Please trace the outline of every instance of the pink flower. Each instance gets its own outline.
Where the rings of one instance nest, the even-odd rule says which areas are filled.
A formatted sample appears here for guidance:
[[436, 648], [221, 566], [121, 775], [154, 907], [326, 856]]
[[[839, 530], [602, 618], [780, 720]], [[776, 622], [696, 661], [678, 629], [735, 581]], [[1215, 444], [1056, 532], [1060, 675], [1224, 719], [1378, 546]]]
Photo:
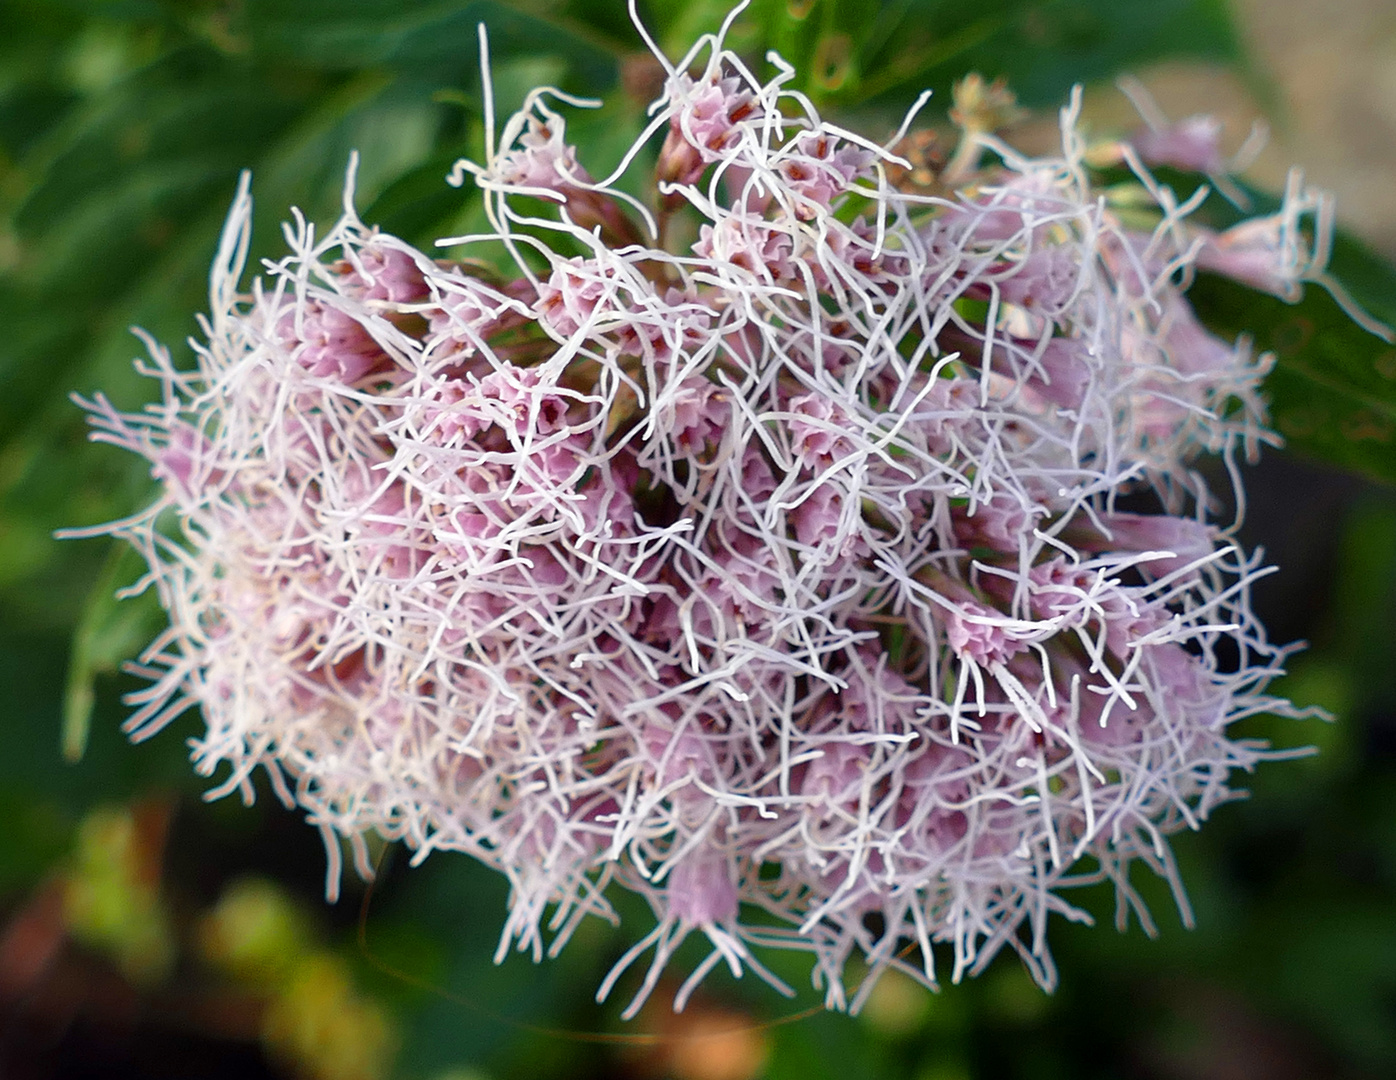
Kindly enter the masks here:
[[577, 161], [575, 149], [564, 141], [565, 129], [560, 122], [548, 122], [556, 116], [545, 111], [542, 117], [529, 115], [518, 138], [518, 148], [506, 150], [495, 163], [494, 172], [501, 182], [523, 188], [563, 190], [580, 182], [589, 184], [590, 178]]
[[853, 453], [853, 446], [843, 433], [851, 429], [851, 420], [840, 406], [829, 399], [818, 394], [807, 394], [791, 399], [789, 406], [794, 417], [790, 422], [792, 449], [798, 458], [816, 462], [830, 462]]
[[584, 326], [589, 325], [608, 294], [608, 286], [601, 268], [578, 257], [555, 268], [547, 282], [538, 285], [539, 311], [542, 321], [564, 337], [572, 335]]
[[1080, 267], [1073, 252], [1059, 247], [1034, 252], [1016, 264], [995, 280], [1003, 300], [1051, 318], [1065, 310], [1078, 286]]
[[806, 766], [800, 788], [802, 794], [816, 800], [819, 805], [847, 806], [858, 802], [869, 762], [866, 749], [856, 744], [831, 742], [824, 746], [820, 756]]
[[706, 165], [720, 159], [739, 139], [737, 126], [757, 113], [752, 95], [740, 89], [740, 82], [736, 77], [706, 78], [696, 82], [687, 75], [677, 75], [668, 88], [667, 95], [675, 107], [672, 114], [670, 134], [660, 158], [659, 177], [685, 184], [694, 183]]
[[1184, 299], [1170, 297], [1166, 310], [1163, 346], [1171, 363], [1183, 376], [1209, 376], [1224, 371], [1235, 363], [1237, 346], [1227, 343], [1205, 329]]
[[806, 220], [813, 218], [817, 209], [830, 210], [834, 201], [855, 179], [869, 175], [869, 167], [874, 156], [870, 151], [847, 144], [842, 145], [828, 134], [809, 132], [797, 136], [790, 149], [790, 156], [779, 163], [778, 169], [795, 199], [794, 209], [797, 217]]
[[1025, 384], [1045, 401], [1063, 408], [1074, 409], [1080, 407], [1092, 382], [1090, 362], [1085, 353], [1086, 345], [1080, 341], [1062, 337], [1052, 337], [1042, 348], [1040, 354], [1035, 356], [1037, 370], [1025, 380]]
[[984, 666], [1003, 663], [1026, 647], [1026, 643], [1014, 637], [1009, 631], [1002, 613], [972, 601], [966, 601], [949, 609], [946, 618], [946, 638], [951, 648], [957, 656]]
[[695, 254], [720, 266], [729, 266], [775, 281], [791, 277], [795, 272], [792, 260], [793, 240], [789, 233], [758, 222], [754, 223], [728, 217], [715, 225], [700, 225], [700, 238], [694, 249]]
[[[1265, 691], [1284, 663], [1246, 605], [1260, 562], [1217, 539], [1197, 455], [1238, 452], [1265, 437], [1260, 363], [1203, 330], [1178, 283], [1201, 266], [1286, 294], [1323, 271], [1326, 201], [1294, 185], [1281, 214], [1216, 235], [1194, 229], [1171, 203], [1120, 221], [1067, 127], [1061, 154], [988, 163], [985, 131], [967, 124], [963, 190], [932, 197], [890, 187], [887, 153], [822, 119], [779, 75], [763, 84], [714, 38], [704, 73], [672, 76], [648, 130], [668, 132], [654, 173], [592, 180], [546, 90], [531, 93], [481, 163], [460, 166], [481, 186], [491, 233], [449, 239], [461, 261], [444, 264], [346, 213], [330, 230], [288, 229], [290, 251], [242, 292], [251, 196], [240, 189], [212, 275], [211, 312], [192, 372], [149, 343], [162, 401], [135, 415], [89, 401], [94, 437], [145, 457], [162, 489], [147, 511], [104, 528], [141, 552], [172, 623], [140, 659], [152, 685], [134, 696], [129, 731], [143, 739], [197, 702], [206, 728], [192, 748], [197, 770], [250, 797], [257, 769], [324, 834], [335, 888], [341, 837], [363, 858], [367, 834], [475, 857], [507, 876], [511, 897], [499, 951], [555, 952], [588, 915], [614, 918], [608, 884], [640, 894], [654, 913], [600, 989], [648, 955], [632, 1016], [690, 934], [711, 946], [676, 995], [679, 1006], [717, 963], [785, 988], [758, 955], [770, 943], [808, 950], [830, 1007], [858, 1008], [876, 979], [844, 987], [853, 960], [875, 974], [895, 966], [933, 984], [937, 944], [953, 955], [953, 979], [982, 970], [1005, 944], [1048, 986], [1047, 922], [1084, 871], [1124, 879], [1135, 857], [1160, 866], [1163, 838], [1232, 797], [1226, 778], [1266, 755], [1226, 729], [1241, 716], [1294, 710]], [[1119, 513], [1120, 498], [1153, 491], [1168, 514]]]
[[358, 264], [346, 276], [346, 288], [363, 300], [384, 300], [394, 303], [405, 303], [424, 299], [427, 294], [427, 283], [410, 252], [397, 247], [369, 246], [360, 251]]
[[179, 502], [191, 502], [203, 496], [206, 490], [216, 487], [224, 478], [224, 473], [213, 464], [212, 457], [216, 450], [214, 443], [205, 436], [186, 424], [175, 424], [167, 433], [165, 446], [154, 454], [150, 471], [153, 478], [165, 485]]
[[1143, 573], [1155, 578], [1171, 574], [1214, 554], [1217, 529], [1195, 519], [1169, 516], [1113, 513], [1100, 516], [1107, 533], [1100, 543], [1101, 550], [1170, 553], [1167, 557], [1156, 557], [1140, 564]]
[[1221, 123], [1215, 116], [1200, 114], [1154, 129], [1145, 128], [1135, 133], [1130, 140], [1142, 159], [1148, 164], [1170, 166], [1181, 170], [1220, 174], [1229, 171], [1220, 151]]
[[737, 915], [739, 894], [725, 859], [719, 852], [703, 851], [684, 857], [669, 874], [666, 895], [670, 913], [676, 918], [695, 926], [728, 923]]
[[279, 335], [287, 346], [294, 349], [297, 361], [312, 375], [334, 377], [346, 383], [354, 383], [386, 361], [387, 357], [369, 329], [359, 320], [340, 308], [320, 300], [308, 300], [301, 316], [288, 312], [278, 329]]
[[966, 507], [952, 510], [957, 541], [965, 547], [986, 546], [1005, 553], [1016, 554], [1023, 539], [1032, 534], [1032, 522], [1030, 514], [1023, 507], [991, 504], [980, 504], [971, 515]]
[[[1332, 197], [1325, 192], [1305, 187], [1297, 171], [1291, 174], [1281, 211], [1269, 217], [1246, 220], [1219, 234], [1204, 231], [1202, 245], [1196, 256], [1196, 266], [1234, 279], [1260, 291], [1271, 293], [1293, 303], [1301, 296], [1301, 283], [1321, 272], [1331, 237], [1333, 212]], [[1303, 224], [1306, 218], [1312, 220], [1313, 241], [1305, 235]]]
[[676, 448], [684, 454], [699, 456], [713, 443], [720, 441], [724, 424], [730, 417], [730, 408], [723, 392], [707, 380], [690, 377], [681, 382], [672, 397], [672, 426]]

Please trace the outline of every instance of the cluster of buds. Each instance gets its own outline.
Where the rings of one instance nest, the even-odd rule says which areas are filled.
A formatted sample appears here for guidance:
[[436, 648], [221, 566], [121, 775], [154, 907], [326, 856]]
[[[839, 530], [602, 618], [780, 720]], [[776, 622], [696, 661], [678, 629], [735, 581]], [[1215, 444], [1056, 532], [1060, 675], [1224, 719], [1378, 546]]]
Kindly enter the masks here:
[[[900, 191], [887, 178], [908, 165], [886, 146], [822, 121], [783, 65], [765, 82], [710, 36], [677, 64], [622, 170], [598, 181], [580, 165], [554, 91], [535, 91], [478, 162], [457, 167], [480, 187], [490, 231], [440, 242], [458, 257], [441, 261], [360, 222], [352, 207], [323, 235], [299, 216], [286, 230], [290, 251], [241, 292], [251, 208], [244, 178], [216, 260], [197, 368], [183, 371], [150, 341], [162, 401], [133, 416], [88, 400], [96, 437], [148, 457], [162, 490], [146, 512], [102, 528], [139, 548], [172, 622], [138, 664], [151, 681], [127, 727], [140, 740], [195, 705], [208, 725], [192, 752], [199, 772], [250, 798], [257, 769], [325, 835], [334, 887], [342, 838], [368, 873], [364, 834], [471, 855], [508, 876], [511, 903], [499, 948], [554, 954], [588, 915], [614, 919], [610, 889], [639, 892], [655, 914], [599, 990], [602, 997], [639, 962], [629, 1016], [650, 993], [680, 942], [697, 932], [713, 947], [678, 990], [676, 1005], [719, 963], [787, 989], [759, 960], [762, 947], [808, 949], [829, 1007], [855, 1008], [889, 966], [934, 984], [941, 947], [959, 979], [1010, 946], [1045, 987], [1056, 979], [1044, 936], [1051, 914], [1085, 918], [1062, 894], [1071, 885], [1108, 879], [1147, 923], [1127, 876], [1139, 859], [1181, 889], [1165, 838], [1233, 796], [1228, 777], [1268, 753], [1227, 730], [1247, 715], [1294, 711], [1265, 692], [1284, 659], [1248, 610], [1248, 587], [1264, 569], [1211, 522], [1217, 504], [1192, 464], [1201, 452], [1245, 458], [1269, 438], [1256, 388], [1267, 361], [1205, 330], [1184, 295], [1198, 264], [1286, 295], [1320, 271], [1327, 203], [1297, 184], [1280, 213], [1218, 236], [1188, 220], [1202, 196], [1179, 202], [1127, 145], [1139, 192], [1123, 215], [1095, 188], [1072, 105], [1063, 112], [1060, 156], [1021, 157], [967, 104], [954, 186]], [[661, 141], [649, 204], [617, 186]]]

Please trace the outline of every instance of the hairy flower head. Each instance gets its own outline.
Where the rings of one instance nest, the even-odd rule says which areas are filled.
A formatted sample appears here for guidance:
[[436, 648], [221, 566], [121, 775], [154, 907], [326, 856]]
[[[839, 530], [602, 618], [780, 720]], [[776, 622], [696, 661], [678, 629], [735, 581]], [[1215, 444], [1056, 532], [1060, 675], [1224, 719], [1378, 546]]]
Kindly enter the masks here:
[[244, 176], [217, 256], [197, 368], [185, 372], [149, 342], [162, 400], [134, 416], [88, 401], [96, 437], [146, 456], [161, 490], [146, 512], [103, 528], [138, 547], [172, 622], [139, 662], [149, 678], [127, 730], [143, 739], [194, 705], [208, 726], [192, 751], [198, 771], [250, 796], [257, 769], [337, 847], [374, 831], [415, 851], [464, 851], [507, 875], [513, 892], [500, 948], [556, 953], [586, 915], [615, 918], [606, 892], [617, 885], [643, 895], [656, 917], [601, 987], [602, 996], [647, 953], [633, 1015], [681, 941], [698, 932], [713, 948], [679, 991], [679, 1005], [718, 963], [784, 985], [759, 962], [759, 946], [809, 949], [830, 1007], [850, 1006], [843, 976], [851, 958], [934, 982], [937, 945], [947, 946], [956, 979], [1011, 946], [1046, 987], [1055, 977], [1044, 936], [1050, 913], [1084, 919], [1061, 890], [1104, 877], [1146, 919], [1126, 876], [1139, 859], [1180, 887], [1164, 838], [1233, 796], [1228, 776], [1265, 756], [1263, 746], [1227, 737], [1236, 719], [1290, 708], [1264, 692], [1284, 659], [1248, 610], [1248, 586], [1264, 569], [1208, 522], [1213, 503], [1192, 463], [1199, 453], [1247, 456], [1269, 438], [1256, 388], [1268, 362], [1202, 328], [1182, 291], [1197, 264], [1284, 294], [1317, 265], [1291, 224], [1318, 197], [1296, 185], [1283, 215], [1216, 236], [1188, 222], [1199, 198], [1180, 202], [1125, 151], [1152, 203], [1150, 227], [1122, 219], [1094, 186], [1071, 106], [1062, 114], [1062, 153], [1030, 159], [997, 140], [987, 122], [966, 123], [955, 188], [904, 193], [888, 180], [908, 165], [885, 146], [823, 121], [782, 66], [764, 82], [711, 36], [675, 65], [625, 170], [662, 137], [651, 207], [583, 168], [553, 91], [534, 92], [481, 163], [460, 163], [482, 190], [490, 231], [442, 241], [457, 257], [440, 261], [359, 221], [348, 191], [342, 218], [323, 234], [298, 215], [286, 231], [289, 252], [243, 290], [251, 202]]

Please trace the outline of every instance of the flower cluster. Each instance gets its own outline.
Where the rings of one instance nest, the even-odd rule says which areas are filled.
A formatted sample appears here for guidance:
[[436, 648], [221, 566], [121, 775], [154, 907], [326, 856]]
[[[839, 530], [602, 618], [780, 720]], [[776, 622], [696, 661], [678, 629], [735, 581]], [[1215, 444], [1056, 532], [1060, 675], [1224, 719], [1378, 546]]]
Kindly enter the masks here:
[[[653, 156], [655, 199], [643, 204], [581, 166], [551, 90], [532, 93], [482, 164], [460, 163], [482, 192], [489, 232], [441, 241], [458, 257], [440, 261], [360, 222], [352, 207], [323, 235], [298, 215], [286, 231], [290, 252], [241, 293], [251, 205], [245, 178], [218, 252], [196, 370], [182, 370], [150, 342], [163, 400], [134, 416], [90, 400], [95, 437], [148, 457], [162, 493], [145, 513], [104, 528], [139, 548], [172, 621], [139, 664], [151, 680], [127, 728], [139, 740], [195, 705], [208, 725], [192, 751], [197, 770], [250, 797], [257, 768], [325, 834], [335, 882], [340, 837], [365, 861], [364, 833], [471, 855], [506, 874], [513, 891], [499, 951], [557, 952], [586, 915], [613, 916], [608, 889], [641, 893], [656, 915], [601, 988], [602, 996], [648, 953], [629, 1014], [648, 996], [680, 941], [698, 931], [713, 948], [678, 991], [678, 1006], [718, 963], [779, 983], [752, 946], [810, 949], [830, 1007], [857, 1007], [875, 978], [845, 987], [850, 958], [874, 975], [893, 965], [933, 983], [936, 946], [948, 946], [956, 979], [1011, 946], [1045, 986], [1055, 978], [1043, 935], [1051, 913], [1084, 919], [1060, 890], [1107, 878], [1146, 922], [1127, 877], [1138, 859], [1180, 888], [1165, 839], [1232, 796], [1228, 776], [1265, 756], [1263, 745], [1227, 737], [1236, 719], [1290, 708], [1264, 692], [1284, 659], [1248, 610], [1248, 587], [1263, 570], [1210, 521], [1216, 505], [1191, 463], [1200, 452], [1245, 457], [1268, 439], [1256, 387], [1267, 361], [1203, 329], [1183, 293], [1198, 265], [1285, 295], [1323, 268], [1300, 219], [1327, 227], [1326, 202], [1295, 184], [1281, 213], [1218, 235], [1188, 220], [1202, 195], [1181, 202], [1147, 172], [1149, 148], [1178, 159], [1167, 131], [1119, 150], [1137, 180], [1124, 212], [1096, 188], [1070, 106], [1059, 157], [1019, 156], [964, 102], [953, 182], [897, 188], [899, 131], [885, 146], [824, 122], [781, 67], [765, 82], [711, 37], [676, 65], [624, 170]], [[1208, 168], [1214, 129], [1193, 122], [1181, 137]]]

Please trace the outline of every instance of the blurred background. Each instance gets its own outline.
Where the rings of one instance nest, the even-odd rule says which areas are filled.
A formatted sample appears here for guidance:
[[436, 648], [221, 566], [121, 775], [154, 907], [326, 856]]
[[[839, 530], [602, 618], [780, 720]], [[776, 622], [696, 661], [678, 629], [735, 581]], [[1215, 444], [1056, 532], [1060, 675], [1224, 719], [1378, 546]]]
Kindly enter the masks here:
[[[1218, 332], [1251, 331], [1279, 360], [1268, 386], [1286, 447], [1249, 470], [1245, 544], [1263, 546], [1282, 571], [1257, 588], [1256, 605], [1277, 640], [1308, 640], [1281, 691], [1332, 711], [1336, 723], [1248, 720], [1245, 733], [1322, 752], [1258, 770], [1251, 800], [1222, 808], [1202, 831], [1175, 840], [1198, 926], [1184, 930], [1164, 888], [1138, 875], [1162, 934], [1117, 933], [1108, 892], [1078, 897], [1102, 925], [1054, 927], [1062, 989], [1044, 996], [1007, 955], [979, 979], [931, 994], [905, 980], [885, 979], [860, 1017], [830, 1015], [715, 976], [681, 1017], [656, 1007], [627, 1027], [591, 997], [625, 940], [596, 924], [553, 962], [490, 961], [507, 900], [502, 880], [465, 858], [438, 854], [416, 869], [390, 848], [372, 889], [350, 879], [338, 905], [325, 904], [320, 837], [272, 799], [204, 803], [183, 743], [200, 725], [193, 714], [138, 748], [121, 737], [122, 695], [141, 684], [121, 671], [163, 621], [148, 598], [117, 604], [110, 595], [139, 576], [138, 562], [107, 541], [54, 541], [53, 529], [119, 518], [149, 498], [150, 476], [131, 456], [89, 444], [67, 393], [105, 390], [121, 408], [137, 408], [152, 389], [131, 372], [136, 324], [175, 347], [196, 331], [216, 236], [241, 168], [254, 170], [257, 254], [275, 255], [288, 205], [331, 221], [350, 149], [360, 150], [359, 207], [363, 219], [424, 246], [470, 221], [479, 203], [442, 182], [453, 160], [482, 153], [476, 23], [489, 25], [502, 110], [543, 82], [607, 102], [568, 121], [594, 175], [628, 147], [657, 85], [620, 0], [5, 0], [0, 6], [0, 1078], [492, 1080], [610, 1076], [688, 1080], [779, 1078], [1294, 1080], [1396, 1076], [1396, 350], [1353, 327], [1320, 289], [1294, 307], [1200, 280], [1194, 301]], [[1170, 116], [1217, 112], [1232, 151], [1260, 116], [1272, 123], [1273, 142], [1245, 178], [1259, 192], [1278, 190], [1291, 163], [1338, 193], [1343, 228], [1333, 270], [1368, 311], [1396, 325], [1396, 2], [1375, 0], [755, 0], [730, 42], [755, 61], [774, 47], [800, 68], [800, 86], [831, 116], [872, 136], [887, 133], [922, 86], [937, 90], [925, 120], [940, 124], [952, 81], [970, 71], [1004, 77], [1034, 114], [1010, 139], [1045, 150], [1069, 87], [1087, 84], [1087, 121], [1096, 131], [1129, 131], [1138, 121], [1111, 81], [1125, 71], [1141, 76]], [[671, 57], [722, 20], [725, 2], [639, 5]], [[771, 966], [805, 986], [808, 965], [779, 956]]]

